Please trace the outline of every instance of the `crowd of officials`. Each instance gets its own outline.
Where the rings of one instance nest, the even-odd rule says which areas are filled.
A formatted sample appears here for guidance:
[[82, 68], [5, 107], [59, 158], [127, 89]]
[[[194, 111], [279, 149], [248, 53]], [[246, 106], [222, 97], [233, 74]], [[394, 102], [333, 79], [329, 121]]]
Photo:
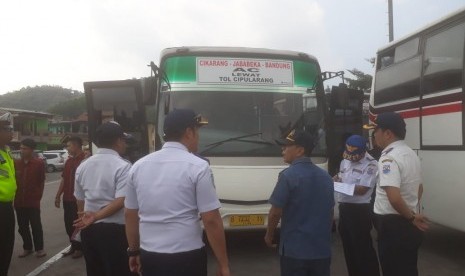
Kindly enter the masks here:
[[[219, 213], [220, 203], [216, 194], [212, 171], [207, 160], [194, 154], [199, 149], [199, 128], [209, 123], [206, 119], [189, 109], [175, 109], [166, 116], [163, 127], [165, 143], [161, 149], [142, 158], [132, 165], [122, 157], [126, 150], [128, 136], [116, 122], [103, 123], [96, 131], [96, 143], [100, 148], [90, 157], [83, 151], [82, 140], [76, 137], [68, 138], [67, 147], [70, 157], [66, 162], [55, 201], [55, 207], [63, 207], [65, 228], [72, 246], [63, 256], [85, 257], [87, 275], [207, 275], [207, 255], [202, 235], [201, 221], [210, 246], [218, 264], [216, 275], [230, 275], [229, 263], [222, 219]], [[363, 126], [372, 129], [375, 143], [382, 151], [379, 162], [367, 152], [367, 140], [355, 134], [347, 139], [339, 173], [332, 176], [312, 163], [310, 155], [316, 143], [311, 135], [303, 130], [293, 130], [276, 142], [281, 145], [284, 162], [290, 166], [281, 172], [269, 200], [271, 205], [264, 242], [268, 247], [279, 248], [281, 275], [294, 275], [329, 276], [331, 259], [331, 231], [335, 201], [339, 202], [339, 216], [338, 231], [341, 236], [348, 273], [352, 276], [388, 276], [418, 275], [417, 253], [429, 221], [417, 209], [423, 190], [418, 156], [404, 142], [406, 131], [404, 119], [396, 113], [383, 113], [378, 115], [373, 124]], [[36, 145], [32, 139], [21, 140], [21, 160], [12, 160], [7, 145], [12, 139], [11, 115], [7, 113], [0, 118], [0, 276], [7, 275], [14, 244], [15, 210], [20, 234], [23, 241], [23, 252], [17, 256], [23, 258], [34, 253], [37, 258], [45, 257], [42, 227], [40, 219], [40, 200], [44, 189], [45, 173], [43, 163], [32, 155]], [[352, 186], [353, 193], [334, 193], [334, 182]], [[377, 233], [378, 252], [375, 251], [371, 234], [373, 224]], [[280, 223], [281, 229], [279, 245], [275, 244], [276, 229]]]

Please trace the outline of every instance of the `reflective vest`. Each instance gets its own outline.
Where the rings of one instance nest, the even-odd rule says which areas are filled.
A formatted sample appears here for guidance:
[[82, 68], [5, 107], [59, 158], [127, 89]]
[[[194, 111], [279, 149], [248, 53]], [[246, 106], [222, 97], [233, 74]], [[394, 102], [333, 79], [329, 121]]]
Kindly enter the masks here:
[[0, 202], [10, 202], [14, 200], [17, 187], [16, 184], [14, 162], [9, 152], [9, 148], [7, 147], [4, 149], [0, 149]]

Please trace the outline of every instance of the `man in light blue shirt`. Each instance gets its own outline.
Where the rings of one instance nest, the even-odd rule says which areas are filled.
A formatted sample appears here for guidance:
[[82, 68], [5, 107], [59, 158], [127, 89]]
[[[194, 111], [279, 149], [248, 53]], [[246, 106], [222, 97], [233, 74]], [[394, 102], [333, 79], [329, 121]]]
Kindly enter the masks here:
[[216, 194], [211, 170], [208, 162], [194, 155], [198, 148], [199, 136], [199, 127], [207, 123], [202, 117], [187, 109], [177, 109], [170, 112], [166, 117], [164, 123], [164, 140], [166, 141], [161, 150], [150, 154], [136, 162], [129, 173], [128, 192], [125, 200], [126, 216], [126, 230], [129, 244], [128, 253], [130, 257], [130, 267], [133, 272], [142, 270], [145, 275], [166, 275], [207, 276], [207, 258], [205, 246], [202, 240], [202, 221], [208, 239], [218, 263], [217, 276], [229, 276], [229, 269], [223, 225], [219, 212], [221, 206]]
[[131, 164], [120, 156], [126, 149], [126, 135], [116, 122], [108, 122], [101, 125], [96, 131], [96, 141], [99, 148], [96, 154], [83, 161], [78, 168], [76, 172], [74, 194], [77, 200], [79, 219], [75, 221], [75, 226], [81, 229], [81, 237], [86, 266], [87, 275], [92, 276], [107, 276], [130, 275], [126, 250], [128, 245], [125, 234], [124, 217], [124, 199], [126, 192], [128, 174]]

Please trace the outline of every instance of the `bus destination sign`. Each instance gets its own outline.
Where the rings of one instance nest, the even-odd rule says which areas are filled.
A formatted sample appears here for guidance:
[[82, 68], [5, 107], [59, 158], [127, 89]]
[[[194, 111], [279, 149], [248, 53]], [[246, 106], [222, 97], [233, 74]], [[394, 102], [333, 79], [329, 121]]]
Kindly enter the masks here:
[[196, 66], [197, 72], [197, 84], [210, 84], [239, 85], [272, 86], [291, 87], [294, 85], [293, 72], [293, 62], [284, 60], [247, 59], [245, 58], [227, 58], [205, 57], [198, 57]]

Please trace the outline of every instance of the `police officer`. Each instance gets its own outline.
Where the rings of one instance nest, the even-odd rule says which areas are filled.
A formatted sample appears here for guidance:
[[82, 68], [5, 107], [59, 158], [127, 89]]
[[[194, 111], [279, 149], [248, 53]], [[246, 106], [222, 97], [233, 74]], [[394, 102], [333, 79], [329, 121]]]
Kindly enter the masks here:
[[406, 132], [406, 125], [403, 118], [399, 114], [392, 112], [378, 114], [373, 124], [365, 125], [365, 129], [373, 129], [375, 140], [378, 146], [383, 149], [378, 165], [379, 179], [376, 191], [376, 197], [374, 205], [374, 210], [378, 234], [378, 250], [383, 276], [418, 275], [417, 262], [418, 250], [423, 238], [423, 233], [428, 227], [428, 221], [426, 217], [416, 212], [416, 208], [419, 201], [422, 182], [420, 174], [420, 160], [414, 151], [404, 143]]
[[16, 186], [14, 162], [10, 155], [9, 148], [7, 145], [13, 138], [12, 117], [10, 113], [6, 113], [0, 116], [0, 221], [0, 276], [7, 276], [13, 250], [15, 234], [15, 220], [13, 207], [13, 203], [15, 196], [17, 186]]
[[375, 276], [379, 275], [379, 266], [377, 257], [373, 245], [370, 233], [372, 228], [372, 207], [370, 203], [371, 195], [377, 180], [377, 162], [371, 155], [366, 152], [366, 141], [361, 135], [352, 135], [347, 139], [342, 161], [340, 165], [340, 171], [334, 180], [349, 184], [355, 184], [354, 195], [348, 195], [341, 193], [336, 193], [337, 200], [339, 203], [339, 220], [338, 229], [342, 240], [345, 258], [349, 276]]
[[218, 210], [221, 205], [215, 191], [212, 174], [207, 161], [200, 158], [193, 154], [197, 151], [199, 140], [199, 128], [207, 123], [202, 117], [187, 109], [175, 109], [168, 114], [164, 121], [164, 138], [166, 142], [160, 150], [144, 157], [135, 163], [129, 172], [128, 190], [125, 201], [126, 223], [126, 233], [129, 245], [128, 252], [131, 271], [136, 271], [142, 270], [144, 275], [164, 275], [207, 276], [207, 256], [205, 246], [202, 240], [202, 229], [200, 223], [200, 218], [203, 223], [206, 235], [219, 265], [216, 276], [230, 276], [223, 224]]
[[267, 246], [274, 247], [273, 241], [276, 227], [281, 219], [281, 237], [279, 247], [279, 253], [281, 257], [281, 276], [290, 276], [306, 275], [317, 276], [330, 276], [331, 242], [331, 232], [332, 216], [334, 203], [333, 182], [329, 174], [311, 162], [310, 155], [314, 146], [314, 142], [310, 133], [300, 130], [293, 130], [283, 139], [277, 140], [278, 144], [282, 146], [282, 151], [284, 162], [290, 164], [289, 168], [282, 171], [279, 175], [277, 183], [269, 200], [271, 206], [268, 217], [268, 226], [264, 239]]

